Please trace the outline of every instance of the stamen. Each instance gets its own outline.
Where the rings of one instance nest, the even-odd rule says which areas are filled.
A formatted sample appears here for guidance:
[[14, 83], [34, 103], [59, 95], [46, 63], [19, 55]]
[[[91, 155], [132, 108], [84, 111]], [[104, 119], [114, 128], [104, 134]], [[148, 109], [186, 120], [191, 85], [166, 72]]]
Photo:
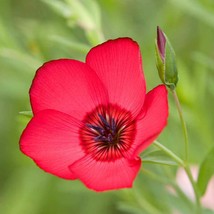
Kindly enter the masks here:
[[99, 136], [101, 135], [97, 136], [93, 139], [97, 142], [101, 140], [103, 136]]
[[98, 126], [95, 126], [91, 124], [86, 124], [86, 127], [93, 129], [97, 131], [101, 134], [103, 135], [105, 132], [106, 131], [102, 128]]
[[103, 123], [107, 128], [111, 128], [109, 124], [105, 118], [100, 114], [98, 114], [99, 117]]
[[87, 127], [94, 130], [98, 131], [99, 135], [99, 136], [94, 137], [94, 140], [97, 142], [101, 141], [111, 143], [113, 142], [116, 136], [116, 124], [114, 119], [112, 117], [111, 121], [111, 125], [109, 125], [109, 124], [105, 118], [101, 115], [99, 113], [99, 117], [100, 119], [103, 123], [103, 127], [97, 126], [90, 124], [86, 124]]
[[115, 136], [116, 132], [116, 123], [114, 119], [112, 117], [111, 124], [112, 132]]

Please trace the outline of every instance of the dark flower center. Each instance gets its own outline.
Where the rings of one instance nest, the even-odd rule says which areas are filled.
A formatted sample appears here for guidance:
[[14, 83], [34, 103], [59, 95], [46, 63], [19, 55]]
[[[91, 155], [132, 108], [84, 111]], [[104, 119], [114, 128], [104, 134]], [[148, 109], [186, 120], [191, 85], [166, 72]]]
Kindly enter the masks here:
[[115, 105], [109, 105], [108, 107], [102, 106], [97, 107], [96, 109], [91, 112], [87, 114], [83, 121], [83, 126], [80, 130], [81, 145], [87, 154], [91, 154], [93, 158], [97, 160], [108, 161], [114, 161], [114, 160], [125, 156], [132, 144], [134, 139], [136, 130], [135, 123], [130, 112]]
[[90, 124], [86, 124], [86, 125], [89, 129], [94, 130], [97, 134], [97, 136], [93, 139], [97, 142], [103, 141], [101, 142], [105, 143], [109, 143], [116, 144], [118, 140], [118, 134], [116, 128], [116, 123], [114, 119], [112, 117], [108, 122], [106, 118], [100, 114], [97, 115], [99, 116], [101, 123], [102, 121], [102, 125], [95, 126], [95, 125]]

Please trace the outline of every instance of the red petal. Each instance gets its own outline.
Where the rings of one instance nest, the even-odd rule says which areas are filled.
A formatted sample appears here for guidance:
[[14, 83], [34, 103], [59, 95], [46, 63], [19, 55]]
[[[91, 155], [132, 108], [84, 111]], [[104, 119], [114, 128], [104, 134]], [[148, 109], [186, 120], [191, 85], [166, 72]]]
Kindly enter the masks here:
[[98, 75], [107, 88], [109, 95], [109, 99], [112, 104], [118, 104], [122, 107], [132, 112], [132, 114], [137, 115], [141, 109], [144, 101], [145, 93], [145, 82], [142, 67], [142, 63], [140, 51], [138, 44], [132, 40], [128, 38], [120, 38], [115, 40], [110, 40], [92, 49], [87, 55], [86, 62]]
[[100, 104], [105, 104], [107, 101], [107, 94], [106, 90], [94, 71], [90, 67], [83, 63], [78, 61], [66, 59], [59, 59], [61, 60], [56, 60], [45, 63], [42, 67], [39, 68], [33, 81], [30, 92], [30, 95], [32, 107], [34, 113], [46, 109], [54, 109], [66, 113], [73, 115], [77, 118], [82, 119], [85, 113], [90, 111]]
[[147, 147], [155, 140], [166, 125], [167, 124], [168, 112], [168, 108], [167, 91], [165, 86], [164, 85], [160, 85], [155, 88], [149, 92], [146, 96], [143, 111], [141, 114], [137, 123], [137, 133], [135, 139], [135, 143], [133, 144], [134, 152], [134, 156], [136, 156], [143, 150]]
[[73, 179], [75, 178], [67, 167], [80, 158], [84, 157], [84, 152], [83, 152], [79, 143], [78, 128], [80, 126], [80, 122], [79, 122], [68, 115], [54, 110], [44, 110], [36, 114], [29, 123], [23, 133], [20, 140], [20, 145], [21, 151], [31, 158], [35, 161], [37, 165], [46, 171], [60, 177], [67, 179]]
[[93, 159], [89, 156], [85, 156], [85, 157], [76, 162], [69, 167], [72, 172], [84, 183], [87, 187], [96, 191], [102, 191], [118, 189], [123, 188], [128, 188], [132, 187], [132, 184], [139, 170], [141, 165], [141, 160], [138, 158], [133, 160], [123, 159], [125, 158], [120, 159], [110, 162], [100, 162]]

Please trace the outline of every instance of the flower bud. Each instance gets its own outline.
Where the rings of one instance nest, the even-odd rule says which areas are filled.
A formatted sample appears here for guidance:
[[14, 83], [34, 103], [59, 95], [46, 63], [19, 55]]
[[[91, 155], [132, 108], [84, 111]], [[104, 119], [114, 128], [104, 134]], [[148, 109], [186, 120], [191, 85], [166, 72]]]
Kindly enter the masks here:
[[161, 29], [158, 27], [157, 26], [157, 31], [156, 50], [156, 65], [158, 70], [159, 76], [161, 80], [165, 85], [171, 89], [173, 89], [175, 88], [178, 81], [178, 76], [176, 63], [175, 58], [175, 54], [173, 49], [168, 39]]

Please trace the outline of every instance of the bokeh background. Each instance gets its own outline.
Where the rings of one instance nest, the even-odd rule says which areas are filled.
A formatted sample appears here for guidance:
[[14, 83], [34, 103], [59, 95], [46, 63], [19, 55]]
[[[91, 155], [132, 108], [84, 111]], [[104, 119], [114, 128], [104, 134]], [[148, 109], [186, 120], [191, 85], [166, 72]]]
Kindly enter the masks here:
[[[195, 165], [199, 165], [214, 143], [214, 115], [214, 41], [214, 0], [208, 0], [71, 0], [0, 0], [0, 214], [70, 214], [75, 213], [82, 214], [99, 213], [106, 214], [139, 213], [150, 214], [173, 213], [173, 210], [179, 210], [183, 213], [192, 213], [193, 205], [186, 196], [181, 193], [177, 196], [169, 194], [166, 188], [166, 183], [175, 177], [177, 167], [151, 164], [145, 160], [142, 171], [135, 181], [133, 189], [96, 193], [85, 188], [83, 184], [78, 181], [66, 181], [53, 176], [42, 171], [28, 158], [19, 151], [19, 137], [29, 118], [18, 113], [30, 109], [28, 91], [37, 68], [46, 61], [59, 58], [75, 58], [83, 61], [88, 50], [93, 46], [106, 39], [121, 37], [131, 37], [138, 42], [142, 50], [144, 70], [147, 82], [147, 89], [149, 90], [160, 83], [155, 64], [155, 52], [154, 43], [156, 35], [156, 26], [159, 25], [169, 37], [176, 53], [179, 72], [178, 95], [181, 101], [189, 133], [190, 145], [190, 162]], [[161, 135], [158, 140], [183, 158], [184, 148], [183, 137], [179, 120], [171, 94], [169, 94], [170, 106], [170, 115], [167, 127]]]

